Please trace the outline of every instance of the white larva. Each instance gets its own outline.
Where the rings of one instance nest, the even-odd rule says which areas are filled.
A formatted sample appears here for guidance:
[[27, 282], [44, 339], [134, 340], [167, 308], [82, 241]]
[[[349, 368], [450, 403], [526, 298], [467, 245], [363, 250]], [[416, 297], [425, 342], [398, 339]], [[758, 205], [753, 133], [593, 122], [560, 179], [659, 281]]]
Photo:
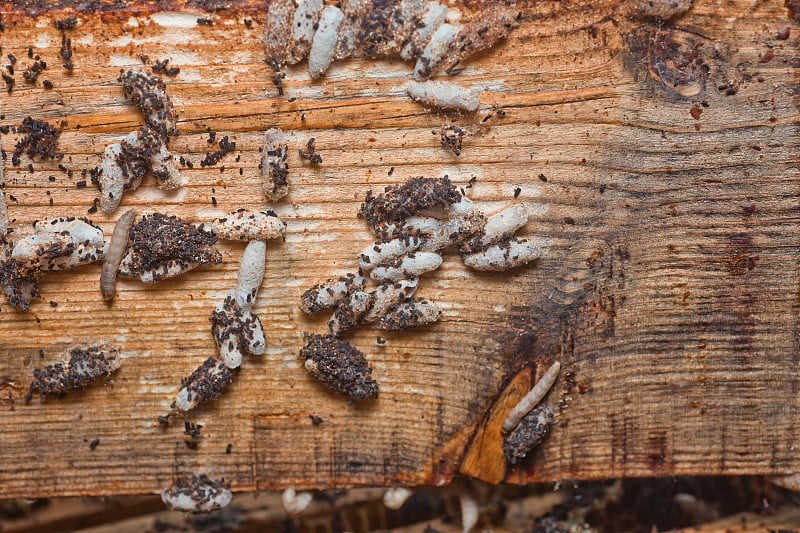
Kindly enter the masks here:
[[231, 502], [233, 496], [227, 483], [222, 480], [213, 480], [204, 475], [191, 475], [178, 478], [173, 486], [164, 490], [161, 495], [163, 502], [170, 510], [193, 513], [205, 513], [225, 507]]
[[382, 264], [373, 269], [370, 275], [371, 279], [382, 281], [391, 281], [420, 276], [424, 274], [438, 269], [442, 262], [442, 258], [439, 254], [432, 252], [416, 252], [405, 256], [398, 260]]
[[422, 241], [417, 237], [412, 237], [400, 238], [385, 242], [377, 242], [369, 245], [359, 254], [359, 265], [362, 270], [368, 271], [376, 267], [381, 263], [387, 262], [414, 251], [418, 249]]
[[342, 11], [334, 5], [328, 5], [323, 9], [313, 40], [310, 52], [308, 58], [308, 66], [310, 75], [312, 79], [316, 79], [321, 78], [334, 59], [338, 35], [339, 28], [344, 18]]
[[282, 506], [285, 512], [291, 515], [298, 515], [307, 509], [313, 499], [313, 494], [306, 492], [297, 493], [295, 489], [290, 487], [284, 490], [281, 496], [281, 500]]
[[480, 102], [479, 94], [475, 91], [450, 82], [432, 81], [425, 82], [410, 82], [407, 87], [407, 93], [414, 100], [423, 104], [442, 109], [450, 109], [459, 110], [467, 112], [473, 112], [478, 109]]
[[417, 60], [414, 70], [414, 79], [418, 81], [426, 80], [439, 66], [445, 58], [450, 45], [458, 34], [460, 29], [457, 25], [450, 24], [445, 22], [438, 27], [433, 34], [424, 49], [422, 53]]
[[561, 366], [560, 362], [555, 361], [548, 369], [535, 385], [531, 389], [514, 407], [507, 416], [502, 425], [502, 431], [507, 434], [514, 430], [518, 426], [520, 422], [547, 394], [555, 382], [559, 374]]
[[383, 502], [386, 507], [393, 510], [400, 509], [403, 505], [414, 493], [409, 489], [401, 487], [388, 488], [383, 496]]
[[286, 226], [284, 222], [272, 212], [240, 210], [236, 212], [214, 220], [204, 229], [211, 231], [220, 238], [228, 240], [250, 241], [255, 240], [267, 240], [282, 237]]
[[129, 232], [135, 220], [136, 215], [136, 211], [132, 209], [121, 216], [116, 223], [110, 242], [106, 250], [100, 280], [100, 286], [102, 295], [105, 300], [111, 300], [114, 298], [117, 273], [128, 243]]
[[272, 202], [278, 201], [287, 195], [289, 191], [288, 182], [288, 165], [287, 161], [288, 153], [288, 147], [285, 133], [277, 128], [271, 128], [265, 132], [261, 169], [264, 182], [263, 187], [265, 196]]
[[323, 0], [299, 0], [298, 6], [295, 11], [293, 19], [291, 39], [289, 45], [289, 53], [285, 61], [290, 65], [295, 64], [303, 60], [309, 52], [316, 26], [319, 21], [320, 16], [323, 9]]
[[485, 271], [505, 271], [526, 264], [541, 257], [543, 251], [540, 245], [526, 239], [520, 240], [515, 238], [508, 241], [491, 246], [480, 252], [467, 254], [462, 256], [465, 265], [476, 270]]
[[477, 525], [479, 517], [479, 504], [472, 492], [467, 489], [461, 489], [458, 493], [461, 511], [462, 529], [463, 533], [467, 533], [470, 531]]
[[433, 34], [445, 20], [447, 14], [448, 8], [444, 5], [438, 2], [433, 1], [428, 3], [428, 8], [405, 46], [401, 52], [401, 57], [405, 60], [410, 60], [421, 54]]
[[265, 271], [266, 251], [266, 241], [255, 240], [248, 243], [242, 255], [237, 278], [237, 283], [235, 296], [238, 303], [242, 309], [249, 310], [255, 302], [257, 293], [262, 283]]
[[478, 246], [484, 248], [496, 243], [513, 234], [528, 222], [529, 214], [527, 210], [523, 205], [519, 204], [508, 208], [488, 217], [485, 224], [483, 236], [479, 239]]

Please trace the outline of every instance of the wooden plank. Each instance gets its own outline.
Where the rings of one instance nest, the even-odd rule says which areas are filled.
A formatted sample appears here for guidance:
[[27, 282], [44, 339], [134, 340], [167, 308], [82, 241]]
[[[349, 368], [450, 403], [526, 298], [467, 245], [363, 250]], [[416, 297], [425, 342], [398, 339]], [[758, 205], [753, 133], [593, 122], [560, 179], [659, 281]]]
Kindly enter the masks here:
[[[800, 469], [794, 448], [798, 418], [798, 219], [796, 26], [789, 41], [776, 40], [776, 33], [791, 23], [780, 3], [707, 0], [664, 31], [678, 42], [692, 42], [709, 69], [705, 91], [688, 99], [667, 88], [653, 71], [672, 67], [631, 52], [626, 36], [642, 23], [625, 18], [616, 2], [538, 2], [526, 7], [525, 22], [501, 45], [469, 62], [458, 81], [483, 87], [482, 101], [507, 110], [468, 140], [460, 158], [442, 151], [432, 131], [448, 120], [407, 100], [402, 89], [411, 69], [397, 60], [337, 62], [322, 82], [310, 82], [303, 65], [291, 70], [285, 84], [293, 103], [275, 95], [260, 45], [262, 12], [216, 11], [213, 26], [167, 27], [144, 15], [134, 25], [123, 10], [81, 15], [73, 37], [75, 72], [59, 69], [60, 34], [51, 25], [59, 10], [29, 18], [9, 4], [3, 13], [2, 53], [15, 53], [22, 71], [29, 45], [48, 62], [53, 91], [23, 83], [2, 97], [2, 124], [16, 125], [27, 115], [68, 123], [59, 143], [67, 168], [78, 170], [95, 165], [104, 147], [141, 123], [141, 117], [124, 100], [114, 77], [143, 53], [181, 67], [181, 75], [166, 82], [179, 111], [181, 132], [170, 148], [197, 163], [208, 149], [206, 128], [235, 139], [238, 148], [216, 167], [188, 169], [189, 185], [175, 195], [163, 195], [149, 181], [122, 204], [199, 219], [220, 211], [262, 206], [258, 165], [262, 131], [273, 124], [294, 131], [299, 143], [313, 135], [325, 162], [318, 168], [304, 166], [293, 150], [290, 201], [274, 207], [288, 223], [287, 242], [270, 244], [267, 274], [256, 309], [269, 335], [267, 355], [249, 361], [222, 399], [191, 417], [205, 426], [198, 451], [186, 449], [178, 427], [160, 428], [155, 419], [171, 402], [182, 378], [214, 352], [207, 318], [234, 280], [241, 245], [223, 245], [224, 263], [151, 288], [123, 281], [113, 307], [103, 304], [97, 286], [99, 265], [45, 278], [42, 299], [23, 315], [0, 303], [0, 372], [5, 394], [0, 425], [0, 497], [158, 492], [181, 473], [201, 471], [227, 478], [236, 491], [273, 488], [446, 483], [468, 463], [470, 476], [497, 479], [496, 402], [517, 373], [536, 371], [556, 358], [562, 362], [562, 379], [555, 385], [559, 422], [547, 442], [527, 462], [500, 475], [508, 482], [623, 476], [775, 473]], [[487, 212], [511, 204], [515, 188], [534, 216], [524, 232], [549, 239], [549, 252], [536, 265], [503, 275], [469, 272], [454, 255], [422, 283], [420, 293], [444, 307], [442, 323], [417, 331], [388, 335], [386, 346], [376, 344], [375, 331], [360, 329], [350, 339], [369, 355], [382, 389], [378, 402], [353, 406], [323, 390], [304, 372], [297, 355], [304, 331], [323, 331], [325, 318], [307, 318], [296, 308], [301, 291], [322, 279], [354, 270], [357, 251], [372, 239], [356, 212], [365, 192], [418, 175], [448, 175], [461, 183], [478, 178], [470, 194]], [[65, 343], [88, 338], [112, 339], [132, 354], [111, 385], [59, 400], [22, 402], [32, 366], [47, 364]], [[5, 167], [11, 215], [18, 224], [63, 214], [85, 214], [95, 195], [46, 160], [27, 172], [25, 160], [20, 168]], [[478, 435], [495, 454], [473, 455]], [[92, 215], [109, 235], [115, 217]], [[476, 128], [485, 113], [459, 120]], [[15, 135], [2, 135], [2, 148], [12, 150]], [[311, 413], [326, 420], [312, 427]]]

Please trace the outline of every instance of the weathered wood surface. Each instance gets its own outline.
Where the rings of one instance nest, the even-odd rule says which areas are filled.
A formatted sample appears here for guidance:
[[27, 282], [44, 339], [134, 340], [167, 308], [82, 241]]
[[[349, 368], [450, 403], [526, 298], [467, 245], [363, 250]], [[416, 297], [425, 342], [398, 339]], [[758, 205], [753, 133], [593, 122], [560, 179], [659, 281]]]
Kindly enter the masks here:
[[[28, 115], [68, 123], [59, 143], [68, 169], [94, 167], [104, 146], [141, 124], [141, 116], [124, 100], [115, 77], [143, 53], [182, 68], [167, 84], [180, 115], [180, 133], [170, 148], [195, 162], [188, 186], [170, 197], [148, 182], [122, 204], [197, 219], [242, 207], [262, 206], [258, 150], [264, 129], [275, 125], [294, 132], [298, 143], [314, 136], [324, 161], [318, 169], [303, 165], [293, 149], [290, 202], [273, 207], [288, 221], [287, 241], [269, 246], [267, 274], [256, 310], [269, 334], [267, 355], [249, 360], [223, 398], [190, 417], [205, 426], [198, 451], [186, 449], [178, 423], [165, 430], [155, 421], [172, 400], [182, 379], [214, 352], [207, 315], [234, 282], [241, 245], [224, 245], [224, 263], [151, 288], [123, 280], [113, 306], [104, 305], [98, 289], [99, 265], [44, 278], [42, 300], [22, 315], [0, 302], [0, 374], [3, 396], [0, 424], [0, 496], [145, 493], [170, 485], [177, 474], [202, 471], [231, 480], [234, 489], [445, 483], [460, 472], [495, 482], [687, 474], [777, 473], [800, 469], [796, 447], [800, 379], [798, 236], [797, 80], [793, 65], [799, 33], [780, 2], [698, 0], [696, 8], [666, 31], [680, 42], [699, 42], [700, 56], [710, 68], [705, 90], [687, 99], [669, 88], [630, 50], [624, 36], [641, 24], [620, 14], [618, 2], [542, 2], [527, 7], [523, 24], [505, 43], [469, 62], [458, 81], [482, 86], [485, 110], [460, 122], [476, 126], [494, 104], [507, 111], [469, 139], [460, 158], [443, 151], [432, 131], [448, 120], [406, 99], [402, 88], [412, 68], [398, 61], [337, 62], [323, 81], [311, 83], [301, 64], [284, 82], [293, 102], [277, 97], [261, 50], [262, 12], [215, 12], [213, 27], [193, 24], [200, 11], [179, 17], [143, 14], [135, 23], [122, 12], [80, 15], [73, 38], [75, 72], [60, 69], [57, 11], [31, 19], [9, 4], [4, 11], [3, 52], [17, 55], [17, 89], [0, 97], [4, 124], [15, 125]], [[376, 344], [376, 331], [361, 329], [351, 339], [368, 354], [382, 388], [379, 401], [353, 406], [320, 388], [304, 371], [298, 357], [303, 331], [323, 331], [325, 318], [309, 319], [296, 308], [301, 292], [317, 281], [355, 269], [357, 252], [372, 239], [356, 212], [365, 192], [415, 176], [445, 174], [460, 182], [478, 177], [470, 196], [488, 210], [510, 204], [515, 189], [534, 215], [525, 232], [549, 239], [549, 253], [536, 264], [505, 275], [468, 272], [454, 255], [422, 283], [419, 294], [436, 301], [445, 309], [441, 324], [388, 337], [385, 347]], [[22, 401], [33, 366], [46, 364], [68, 342], [90, 338], [112, 339], [132, 354], [111, 384], [62, 399]], [[507, 470], [499, 454], [497, 424], [536, 372], [556, 358], [563, 363], [562, 376], [551, 395], [559, 402], [558, 424], [546, 444], [520, 467]], [[13, 168], [5, 165], [11, 215], [19, 224], [57, 215], [84, 215], [95, 194], [48, 161]], [[238, 148], [215, 167], [202, 169], [197, 163], [209, 149], [207, 127], [235, 140]], [[21, 80], [29, 45], [49, 63], [35, 89]], [[114, 217], [92, 216], [110, 236]], [[17, 137], [3, 134], [2, 147], [10, 152]], [[777, 41], [776, 32], [791, 25], [790, 39]], [[55, 82], [52, 91], [40, 88], [44, 77]], [[310, 423], [312, 413], [325, 419], [319, 427]], [[672, 63], [655, 66], [668, 76]]]

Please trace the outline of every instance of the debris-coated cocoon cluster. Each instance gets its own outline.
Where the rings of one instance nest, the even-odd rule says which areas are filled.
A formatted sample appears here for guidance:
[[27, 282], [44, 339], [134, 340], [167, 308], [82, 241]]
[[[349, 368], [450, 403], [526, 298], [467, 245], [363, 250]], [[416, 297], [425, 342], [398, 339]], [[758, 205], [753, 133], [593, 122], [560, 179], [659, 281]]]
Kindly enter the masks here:
[[542, 404], [531, 411], [522, 419], [517, 427], [504, 439], [502, 447], [504, 456], [509, 463], [516, 464], [526, 457], [530, 451], [539, 445], [552, 427], [555, 420], [553, 412], [547, 404]]
[[414, 80], [421, 81], [430, 77], [435, 70], [440, 66], [445, 59], [450, 46], [458, 34], [460, 29], [457, 25], [453, 25], [445, 22], [436, 29], [417, 60], [414, 70]]
[[478, 109], [480, 102], [480, 97], [478, 92], [473, 89], [468, 89], [460, 85], [451, 82], [431, 81], [424, 82], [410, 82], [407, 87], [407, 91], [410, 97], [414, 100], [429, 106], [444, 109], [451, 109], [469, 112], [473, 112]]
[[427, 3], [426, 9], [419, 22], [412, 31], [406, 44], [400, 54], [403, 59], [408, 61], [420, 55], [435, 31], [446, 19], [448, 7], [438, 2], [432, 1]]
[[476, 270], [485, 271], [502, 271], [512, 269], [524, 265], [541, 257], [543, 251], [541, 246], [526, 239], [521, 240], [514, 238], [491, 246], [480, 252], [466, 254], [462, 256], [465, 265]]
[[506, 433], [510, 432], [519, 424], [523, 417], [537, 405], [547, 394], [555, 382], [559, 374], [561, 366], [560, 362], [555, 361], [548, 369], [539, 380], [532, 388], [515, 406], [507, 416], [502, 425], [502, 431]]
[[99, 378], [110, 374], [120, 367], [121, 363], [118, 349], [102, 345], [77, 344], [67, 348], [61, 357], [61, 361], [33, 371], [34, 377], [29, 388], [31, 392], [38, 391], [42, 396], [49, 395], [61, 395], [86, 388]]
[[266, 254], [266, 243], [262, 241], [250, 241], [243, 253], [238, 274], [237, 284], [211, 314], [212, 334], [222, 359], [229, 368], [237, 368], [241, 365], [244, 353], [261, 356], [265, 350], [265, 335], [259, 319], [251, 310], [264, 277]]
[[102, 295], [105, 300], [112, 300], [115, 295], [116, 280], [119, 267], [128, 244], [130, 229], [135, 221], [136, 215], [136, 211], [131, 209], [121, 216], [116, 223], [110, 242], [106, 250], [104, 257], [100, 280], [100, 286]]
[[122, 85], [123, 92], [126, 97], [131, 99], [143, 115], [147, 126], [156, 132], [166, 141], [167, 137], [178, 133], [176, 122], [177, 118], [173, 105], [166, 91], [166, 86], [160, 78], [147, 72], [128, 70], [121, 72], [118, 80]]
[[187, 223], [175, 216], [169, 216], [159, 213], [144, 215], [140, 221], [133, 224], [130, 230], [128, 250], [122, 261], [119, 271], [124, 276], [138, 278], [145, 283], [154, 283], [175, 276], [193, 269], [200, 265], [212, 262], [219, 263], [222, 255], [213, 247], [217, 240], [217, 235]]
[[286, 62], [289, 64], [294, 64], [301, 61], [306, 57], [310, 50], [314, 34], [324, 7], [323, 0], [298, 0], [292, 23], [292, 32], [288, 49], [289, 51]]
[[300, 308], [303, 312], [311, 314], [320, 310], [332, 308], [353, 292], [364, 288], [367, 279], [362, 276], [350, 273], [346, 276], [336, 279], [330, 279], [309, 289], [302, 295]]
[[313, 40], [308, 59], [308, 65], [310, 76], [314, 79], [318, 79], [323, 75], [334, 59], [339, 28], [345, 16], [340, 9], [333, 5], [328, 5], [323, 9]]
[[394, 239], [389, 241], [370, 244], [359, 254], [359, 265], [362, 270], [367, 271], [371, 270], [381, 264], [415, 251], [420, 247], [422, 240], [416, 236], [409, 236], [409, 237]]
[[426, 273], [438, 269], [442, 262], [442, 258], [439, 254], [431, 252], [412, 252], [397, 259], [382, 263], [371, 271], [370, 276], [373, 280], [388, 281], [392, 281], [420, 276]]
[[178, 478], [173, 486], [164, 490], [161, 496], [164, 503], [170, 510], [192, 513], [205, 513], [225, 507], [231, 502], [233, 496], [228, 483], [221, 479], [217, 480], [211, 479], [204, 474], [198, 475], [193, 474], [184, 476]]
[[329, 335], [306, 334], [306, 344], [301, 350], [299, 355], [305, 359], [304, 365], [306, 370], [326, 386], [339, 393], [354, 399], [365, 399], [378, 396], [378, 384], [371, 376], [372, 370], [367, 361], [364, 354], [347, 342]]
[[241, 209], [226, 216], [213, 220], [209, 225], [210, 231], [222, 239], [229, 240], [249, 241], [256, 240], [267, 240], [282, 237], [284, 233], [286, 225], [273, 211], [248, 211]]
[[281, 130], [274, 127], [265, 132], [261, 169], [264, 182], [264, 194], [271, 202], [275, 202], [286, 196], [289, 192], [288, 179], [288, 147], [285, 133]]
[[632, 16], [643, 18], [651, 18], [659, 20], [667, 20], [678, 17], [686, 13], [694, 4], [694, 0], [632, 0], [630, 4], [630, 12]]
[[229, 368], [224, 362], [214, 357], [210, 357], [188, 377], [185, 379], [173, 405], [181, 411], [190, 411], [201, 403], [219, 398], [224, 388], [233, 380], [234, 374], [237, 370]]

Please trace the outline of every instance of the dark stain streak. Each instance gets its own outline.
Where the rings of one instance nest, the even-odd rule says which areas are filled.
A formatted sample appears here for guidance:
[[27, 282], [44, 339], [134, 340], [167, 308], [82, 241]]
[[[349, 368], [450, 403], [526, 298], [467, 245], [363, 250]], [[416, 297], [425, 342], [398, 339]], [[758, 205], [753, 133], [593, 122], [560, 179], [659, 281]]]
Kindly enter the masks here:
[[647, 447], [648, 453], [647, 455], [648, 465], [654, 473], [660, 474], [664, 472], [665, 461], [668, 453], [667, 440], [666, 432], [661, 431], [656, 435], [648, 438], [648, 443]]
[[733, 234], [728, 236], [728, 248], [722, 261], [726, 269], [731, 276], [743, 276], [755, 268], [757, 260], [761, 258], [756, 253], [760, 250], [753, 244], [752, 237], [746, 233]]

